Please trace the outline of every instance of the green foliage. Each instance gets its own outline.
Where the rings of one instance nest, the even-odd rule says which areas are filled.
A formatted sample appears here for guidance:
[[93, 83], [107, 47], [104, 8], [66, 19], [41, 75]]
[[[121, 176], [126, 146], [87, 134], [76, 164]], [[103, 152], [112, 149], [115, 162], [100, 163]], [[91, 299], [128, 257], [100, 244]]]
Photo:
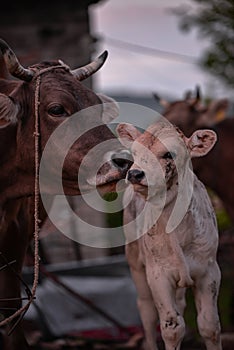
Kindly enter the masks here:
[[218, 306], [219, 310], [221, 324], [223, 330], [230, 330], [233, 326], [231, 318], [231, 314], [232, 296], [232, 286], [230, 280], [230, 275], [228, 279], [226, 276], [223, 276], [221, 284], [218, 302]]
[[197, 5], [193, 8], [183, 7], [175, 9], [174, 11], [180, 18], [180, 28], [184, 31], [188, 31], [194, 27], [198, 28], [201, 38], [206, 37], [211, 39], [209, 48], [204, 53], [200, 61], [201, 66], [208, 70], [211, 74], [220, 78], [226, 85], [234, 87], [234, 9], [234, 0], [190, 0]]
[[231, 220], [226, 211], [224, 209], [222, 210], [216, 211], [217, 222], [218, 224], [219, 231], [223, 231], [227, 229], [231, 228], [232, 224]]
[[198, 332], [197, 329], [197, 319], [196, 321], [197, 314], [195, 305], [194, 301], [194, 297], [191, 289], [188, 289], [186, 293], [186, 307], [184, 316], [186, 325], [191, 329], [194, 331]]
[[111, 202], [115, 200], [116, 200], [116, 199], [118, 196], [119, 195], [115, 192], [110, 192], [108, 193], [107, 193], [103, 196], [104, 200], [108, 201], [106, 202]]
[[[218, 303], [219, 313], [221, 325], [223, 330], [229, 330], [233, 327], [231, 319], [231, 315], [230, 310], [232, 303], [232, 287], [230, 281], [230, 277], [223, 276], [219, 294]], [[193, 294], [191, 289], [188, 289], [186, 296], [186, 302], [187, 306], [185, 310], [185, 322], [189, 329], [194, 331], [198, 338], [197, 322], [196, 320], [197, 314], [195, 306]]]
[[[123, 197], [121, 193], [114, 192], [110, 192], [110, 193], [105, 194], [103, 198], [106, 202], [107, 213], [106, 216], [106, 222], [107, 226], [112, 228], [117, 227], [121, 227], [122, 225], [122, 217], [123, 215], [122, 210], [114, 212], [113, 213], [109, 212], [109, 202], [111, 205], [111, 202], [115, 201], [118, 197], [119, 196]], [[119, 201], [122, 202], [122, 200]]]
[[222, 202], [219, 198], [215, 193], [214, 191], [207, 187], [207, 190], [213, 206], [215, 210], [217, 221], [219, 232], [221, 232], [232, 227], [232, 222], [227, 212], [226, 211]]

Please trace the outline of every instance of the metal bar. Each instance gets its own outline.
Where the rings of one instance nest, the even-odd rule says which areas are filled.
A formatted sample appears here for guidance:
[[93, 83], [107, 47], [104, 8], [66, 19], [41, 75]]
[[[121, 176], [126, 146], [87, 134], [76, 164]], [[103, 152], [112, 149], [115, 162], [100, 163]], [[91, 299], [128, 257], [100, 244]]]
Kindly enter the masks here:
[[[0, 299], [0, 302], [15, 301], [19, 301], [28, 300], [28, 297], [21, 297], [17, 298], [4, 298]], [[34, 299], [36, 299], [35, 296]]]
[[19, 317], [10, 329], [7, 334], [8, 334], [9, 337], [13, 332], [17, 326], [21, 321], [28, 310], [28, 309], [27, 307], [24, 311], [24, 312], [21, 313]]
[[6, 268], [15, 263], [16, 261], [17, 260], [12, 260], [14, 261], [9, 262], [1, 267], [0, 270], [1, 271]]
[[0, 255], [2, 259], [5, 263], [16, 276], [18, 278], [25, 288], [25, 291], [27, 295], [29, 301], [30, 297], [31, 299], [32, 294], [30, 289], [26, 283], [24, 281], [18, 272], [16, 272], [14, 268], [11, 266], [12, 262], [9, 263], [6, 258], [3, 254], [4, 253], [0, 252]]
[[64, 289], [74, 297], [79, 300], [80, 300], [90, 307], [93, 310], [108, 320], [113, 324], [119, 329], [124, 332], [129, 336], [131, 336], [135, 333], [129, 330], [118, 321], [88, 299], [82, 295], [72, 289], [62, 282], [56, 275], [52, 273], [47, 271], [43, 265], [40, 265], [40, 272], [45, 276], [48, 278], [53, 281]]
[[[0, 301], [16, 301], [21, 300], [19, 301], [26, 300], [30, 300], [30, 299], [32, 296], [31, 290], [30, 289], [26, 283], [24, 281], [18, 272], [16, 272], [14, 268], [10, 265], [15, 264], [16, 260], [9, 262], [8, 262], [6, 257], [4, 256], [2, 252], [0, 252], [0, 256], [5, 264], [5, 265], [1, 267], [0, 271], [6, 268], [9, 268], [15, 275], [18, 280], [23, 284], [27, 297], [23, 298], [8, 298], [0, 299]], [[22, 312], [18, 319], [16, 321], [11, 328], [8, 333], [8, 335], [11, 335], [12, 333], [23, 318], [28, 309], [27, 307], [24, 312]], [[4, 308], [0, 307], [1, 310], [11, 310], [16, 311], [19, 309], [17, 308]]]

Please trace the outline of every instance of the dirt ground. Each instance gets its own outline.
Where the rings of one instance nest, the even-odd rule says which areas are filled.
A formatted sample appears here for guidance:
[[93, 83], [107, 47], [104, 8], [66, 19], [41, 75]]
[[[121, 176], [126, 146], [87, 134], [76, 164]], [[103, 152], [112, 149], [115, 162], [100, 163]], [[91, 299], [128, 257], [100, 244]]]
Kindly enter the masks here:
[[[142, 334], [134, 334], [128, 341], [124, 343], [120, 343], [116, 342], [87, 339], [72, 338], [67, 338], [59, 339], [51, 341], [39, 341], [38, 344], [33, 346], [33, 350], [144, 350], [144, 342]], [[181, 350], [206, 350], [204, 344], [194, 339], [185, 338], [181, 346]], [[223, 350], [234, 350], [234, 333], [223, 333], [222, 338]], [[160, 340], [156, 343], [158, 343], [159, 350], [164, 350], [165, 348], [162, 340]]]

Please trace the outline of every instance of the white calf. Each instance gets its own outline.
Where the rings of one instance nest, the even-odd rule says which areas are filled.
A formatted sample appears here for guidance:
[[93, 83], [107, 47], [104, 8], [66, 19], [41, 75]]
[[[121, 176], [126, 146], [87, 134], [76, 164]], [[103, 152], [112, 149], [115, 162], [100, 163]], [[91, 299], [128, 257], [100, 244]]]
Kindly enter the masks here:
[[[138, 294], [138, 305], [144, 328], [147, 350], [157, 350], [155, 331], [158, 311], [160, 321], [161, 333], [167, 350], [179, 350], [185, 331], [183, 313], [185, 306], [185, 287], [192, 286], [196, 303], [198, 328], [208, 350], [221, 350], [220, 331], [220, 326], [217, 308], [217, 299], [220, 282], [220, 271], [216, 261], [216, 255], [218, 243], [218, 235], [215, 215], [205, 188], [192, 171], [190, 165], [190, 157], [198, 157], [207, 154], [216, 142], [216, 134], [210, 130], [197, 130], [190, 138], [186, 138], [179, 130], [163, 121], [160, 121], [150, 127], [142, 134], [133, 126], [129, 124], [120, 124], [117, 129], [119, 136], [124, 144], [131, 147], [134, 162], [127, 175], [130, 185], [125, 193], [124, 202], [127, 202], [134, 188], [133, 199], [124, 211], [124, 222], [126, 226], [126, 254]], [[143, 209], [143, 220], [139, 216]], [[139, 239], [133, 240], [134, 235]]]

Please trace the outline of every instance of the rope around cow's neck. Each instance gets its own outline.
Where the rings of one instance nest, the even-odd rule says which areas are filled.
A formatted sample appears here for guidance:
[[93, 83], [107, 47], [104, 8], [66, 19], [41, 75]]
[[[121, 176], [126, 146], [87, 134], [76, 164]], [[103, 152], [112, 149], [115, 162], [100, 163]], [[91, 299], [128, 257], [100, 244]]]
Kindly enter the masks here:
[[0, 322], [0, 327], [4, 326], [12, 321], [19, 316], [20, 316], [15, 325], [11, 329], [10, 333], [14, 330], [19, 321], [23, 318], [28, 309], [35, 298], [37, 286], [38, 286], [39, 272], [39, 230], [40, 232], [39, 205], [40, 194], [39, 185], [39, 167], [40, 161], [39, 156], [40, 126], [39, 115], [40, 95], [40, 91], [41, 75], [47, 72], [58, 68], [67, 70], [71, 70], [62, 61], [58, 61], [61, 65], [49, 67], [36, 72], [34, 79], [36, 79], [35, 98], [35, 127], [34, 132], [35, 162], [35, 173], [34, 190], [35, 194], [34, 203], [34, 278], [30, 296], [27, 303], [10, 316], [6, 318]]

